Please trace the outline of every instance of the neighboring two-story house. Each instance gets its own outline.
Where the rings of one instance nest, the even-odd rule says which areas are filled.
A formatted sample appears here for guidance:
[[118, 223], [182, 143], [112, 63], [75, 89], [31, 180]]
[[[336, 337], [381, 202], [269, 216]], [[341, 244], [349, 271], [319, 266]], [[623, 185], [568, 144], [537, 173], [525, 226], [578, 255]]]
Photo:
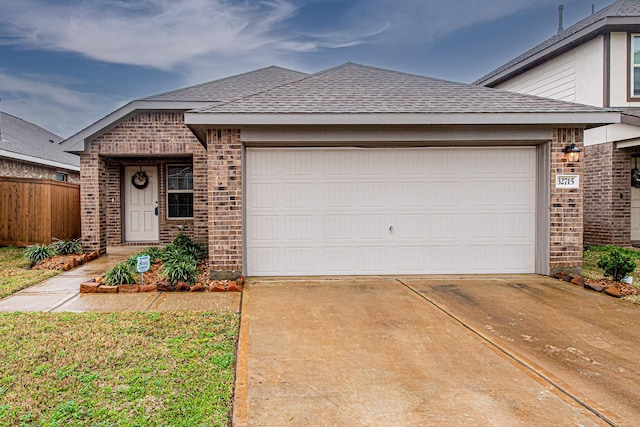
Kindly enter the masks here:
[[25, 178], [47, 179], [80, 183], [80, 163], [79, 156], [63, 151], [60, 145], [63, 138], [37, 125], [6, 113], [0, 112], [0, 176], [7, 176]]
[[640, 125], [640, 0], [619, 0], [557, 34], [479, 79], [474, 84], [521, 93], [601, 107], [613, 108], [622, 111], [620, 123], [584, 131], [584, 239], [585, 243], [627, 245], [640, 243]]

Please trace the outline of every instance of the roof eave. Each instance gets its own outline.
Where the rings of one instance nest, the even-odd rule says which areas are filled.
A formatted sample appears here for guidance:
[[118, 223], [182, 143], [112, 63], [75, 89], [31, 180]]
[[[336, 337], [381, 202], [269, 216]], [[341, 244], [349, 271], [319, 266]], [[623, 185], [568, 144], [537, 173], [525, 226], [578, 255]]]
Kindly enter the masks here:
[[16, 160], [32, 163], [44, 165], [67, 170], [79, 172], [81, 167], [74, 165], [40, 158], [32, 156], [0, 149], [0, 157], [10, 158]]
[[494, 75], [489, 74], [473, 82], [474, 85], [493, 87], [511, 78], [515, 75], [527, 70], [553, 57], [561, 54], [580, 44], [601, 34], [613, 31], [617, 28], [622, 28], [630, 26], [636, 26], [640, 27], [640, 22], [639, 17], [606, 17], [575, 33], [568, 37], [529, 57]]
[[60, 143], [64, 151], [75, 153], [83, 153], [87, 148], [86, 143], [94, 139], [98, 136], [112, 129], [135, 112], [144, 111], [186, 111], [209, 106], [215, 102], [187, 101], [153, 101], [137, 100], [131, 102], [116, 110], [84, 129]]
[[545, 125], [549, 126], [566, 125], [585, 127], [589, 128], [607, 124], [620, 123], [620, 112], [595, 111], [593, 112], [557, 112], [533, 113], [529, 112], [507, 113], [357, 113], [346, 114], [326, 113], [309, 113], [305, 114], [295, 113], [284, 114], [270, 113], [219, 113], [187, 112], [185, 116], [185, 122], [191, 129], [211, 127], [232, 126], [265, 125], [285, 126], [292, 125], [439, 125]]

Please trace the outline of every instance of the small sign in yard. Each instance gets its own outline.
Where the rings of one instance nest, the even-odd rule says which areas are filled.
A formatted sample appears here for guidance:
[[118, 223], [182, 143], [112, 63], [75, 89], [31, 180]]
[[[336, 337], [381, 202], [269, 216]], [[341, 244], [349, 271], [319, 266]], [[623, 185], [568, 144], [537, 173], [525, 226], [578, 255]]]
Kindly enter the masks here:
[[556, 183], [555, 187], [558, 189], [576, 189], [580, 188], [579, 185], [579, 175], [556, 175]]
[[141, 273], [141, 284], [144, 285], [144, 272], [148, 271], [150, 267], [150, 256], [148, 255], [144, 255], [146, 256], [141, 256], [137, 257], [137, 263], [136, 265], [137, 271]]
[[150, 256], [148, 255], [144, 255], [146, 256], [141, 256], [137, 257], [137, 272], [143, 273], [149, 270], [150, 266]]

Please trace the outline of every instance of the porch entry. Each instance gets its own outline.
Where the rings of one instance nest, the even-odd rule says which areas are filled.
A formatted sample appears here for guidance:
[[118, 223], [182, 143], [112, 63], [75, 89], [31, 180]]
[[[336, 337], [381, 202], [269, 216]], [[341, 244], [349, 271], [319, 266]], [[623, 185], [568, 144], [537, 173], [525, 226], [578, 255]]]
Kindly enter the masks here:
[[134, 242], [138, 241], [151, 242], [159, 240], [158, 191], [158, 170], [156, 166], [126, 166], [124, 172], [124, 237], [126, 242]]

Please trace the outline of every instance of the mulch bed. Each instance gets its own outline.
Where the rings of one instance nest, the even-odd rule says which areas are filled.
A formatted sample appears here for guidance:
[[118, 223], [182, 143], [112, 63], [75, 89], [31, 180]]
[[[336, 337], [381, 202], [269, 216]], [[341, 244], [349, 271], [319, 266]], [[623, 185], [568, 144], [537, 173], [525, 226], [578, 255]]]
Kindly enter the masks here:
[[640, 295], [640, 289], [632, 285], [625, 282], [619, 282], [607, 279], [586, 279], [580, 276], [576, 276], [562, 272], [554, 275], [553, 277], [560, 280], [598, 292], [602, 292], [617, 298], [627, 298], [631, 299]]
[[[170, 286], [163, 278], [161, 272], [161, 260], [155, 260], [151, 265], [149, 270], [144, 273], [144, 286], [130, 285], [124, 285], [122, 289], [117, 289], [99, 290], [102, 280], [102, 276], [96, 277], [92, 281], [83, 283], [80, 288], [82, 293], [105, 292], [147, 292], [159, 290], [166, 291], [216, 292], [235, 291], [242, 291], [242, 287], [244, 280], [241, 276], [234, 281], [222, 280], [214, 281], [210, 279], [208, 263], [204, 262], [199, 267], [201, 272], [198, 276], [194, 286], [179, 282], [176, 286]], [[44, 260], [37, 264], [33, 269], [40, 270], [60, 270], [67, 271], [98, 257], [97, 253], [74, 255], [58, 255]]]

